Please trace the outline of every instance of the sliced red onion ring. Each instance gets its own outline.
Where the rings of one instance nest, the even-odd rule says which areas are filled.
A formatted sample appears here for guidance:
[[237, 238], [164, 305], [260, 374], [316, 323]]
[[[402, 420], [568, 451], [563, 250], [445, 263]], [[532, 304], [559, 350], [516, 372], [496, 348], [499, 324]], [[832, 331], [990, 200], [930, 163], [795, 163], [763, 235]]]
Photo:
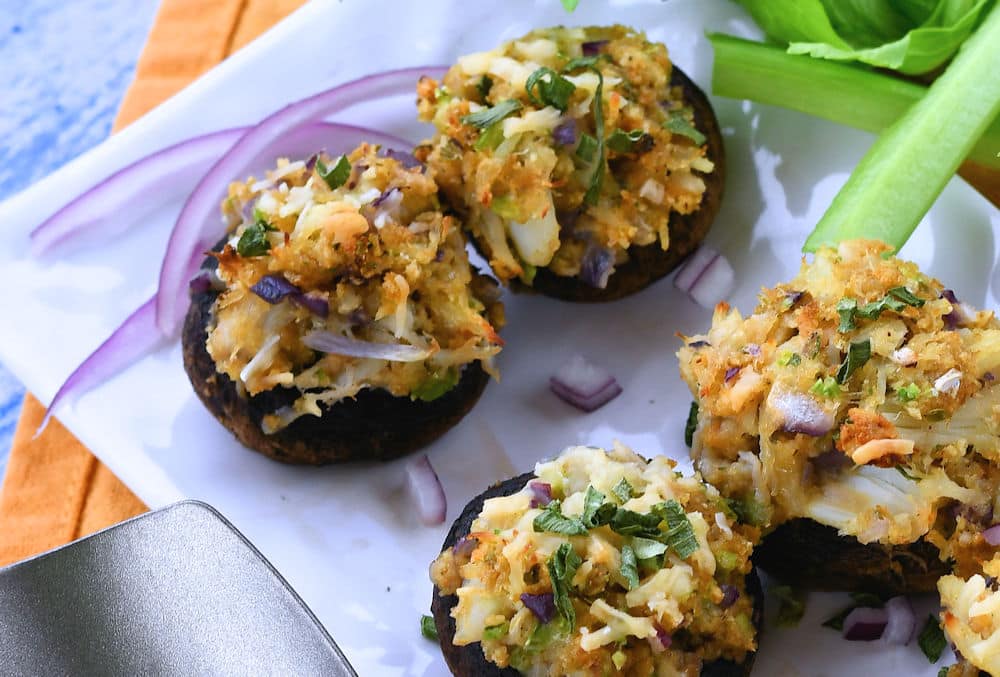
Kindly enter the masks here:
[[527, 484], [532, 495], [529, 505], [530, 508], [536, 508], [548, 505], [552, 501], [551, 484], [539, 481], [532, 481]]
[[249, 289], [256, 295], [271, 305], [279, 303], [287, 296], [301, 294], [301, 290], [281, 275], [267, 274], [262, 277]]
[[413, 500], [420, 522], [426, 526], [436, 526], [444, 523], [447, 509], [445, 493], [439, 479], [426, 454], [420, 455], [406, 463], [407, 488]]
[[912, 639], [916, 629], [916, 617], [910, 601], [904, 596], [897, 596], [888, 600], [884, 606], [887, 613], [887, 623], [881, 638], [884, 643], [891, 645], [908, 645]]
[[712, 309], [719, 301], [725, 300], [733, 290], [735, 275], [733, 268], [725, 257], [710, 247], [702, 246], [684, 263], [674, 279], [675, 286], [686, 293], [701, 306]]
[[432, 354], [430, 350], [416, 346], [405, 344], [387, 344], [364, 341], [344, 336], [336, 333], [325, 331], [313, 331], [303, 337], [302, 342], [307, 346], [317, 351], [353, 357], [379, 359], [397, 362], [415, 362], [424, 360]]
[[195, 172], [222, 155], [250, 127], [237, 127], [194, 137], [152, 153], [111, 174], [62, 207], [33, 230], [30, 235], [32, 255], [40, 256], [80, 236], [108, 225], [122, 225], [130, 221], [122, 216], [137, 216], [138, 210], [151, 211], [168, 200], [177, 180], [188, 178]]
[[522, 593], [520, 597], [522, 602], [538, 619], [542, 623], [548, 623], [555, 615], [556, 610], [555, 606], [553, 593], [546, 593], [538, 594]]
[[982, 533], [984, 539], [990, 546], [1000, 546], [1000, 524], [996, 524], [984, 530]]
[[827, 411], [812, 397], [804, 393], [788, 391], [782, 391], [775, 394], [770, 398], [769, 405], [775, 408], [783, 417], [782, 430], [791, 433], [799, 433], [815, 437], [821, 437], [829, 432], [833, 428], [835, 421], [833, 415]]
[[327, 299], [317, 292], [306, 292], [308, 293], [294, 295], [290, 298], [293, 302], [305, 308], [318, 317], [325, 318], [329, 316], [329, 303]]
[[[424, 166], [410, 151], [402, 151], [391, 148], [386, 148], [382, 154], [386, 157], [395, 160], [401, 164], [405, 169], [411, 169]], [[410, 146], [406, 143], [404, 147]]]
[[[385, 72], [346, 83], [291, 104], [270, 115], [242, 136], [226, 154], [215, 163], [193, 191], [183, 208], [171, 234], [161, 269], [156, 300], [157, 324], [165, 335], [171, 336], [176, 333], [184, 313], [177, 307], [185, 305], [186, 299], [182, 292], [191, 274], [185, 267], [192, 251], [217, 240], [221, 233], [217, 220], [212, 217], [229, 183], [274, 142], [298, 127], [340, 111], [360, 102], [412, 90], [420, 76], [442, 77], [446, 69], [442, 67], [420, 67]], [[356, 140], [379, 141], [367, 131]], [[398, 145], [398, 140], [386, 145]]]
[[843, 638], [849, 641], [874, 641], [882, 637], [888, 623], [888, 611], [884, 608], [858, 607], [850, 612], [844, 620], [843, 627]]
[[590, 41], [582, 43], [581, 48], [584, 56], [595, 56], [600, 53], [602, 49], [608, 42], [608, 40], [599, 40], [595, 41]]
[[588, 362], [580, 355], [574, 355], [567, 363], [560, 367], [550, 379], [550, 388], [555, 394], [568, 403], [587, 412], [594, 411], [619, 395], [623, 391], [614, 376], [605, 370]]
[[61, 403], [72, 399], [118, 373], [157, 346], [163, 338], [156, 328], [154, 299], [152, 297], [130, 315], [100, 346], [77, 367], [57, 391], [36, 434], [44, 430], [49, 420]]

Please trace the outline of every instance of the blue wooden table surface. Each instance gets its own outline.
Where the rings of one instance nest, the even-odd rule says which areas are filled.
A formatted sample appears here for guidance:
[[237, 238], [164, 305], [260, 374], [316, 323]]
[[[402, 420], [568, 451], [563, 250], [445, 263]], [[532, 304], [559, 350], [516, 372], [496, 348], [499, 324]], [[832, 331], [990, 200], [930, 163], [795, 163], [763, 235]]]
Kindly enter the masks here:
[[[118, 105], [130, 81], [157, 8], [158, 0], [0, 0], [0, 200], [16, 193], [108, 137]], [[0, 474], [5, 465], [23, 394], [23, 386], [0, 363]]]

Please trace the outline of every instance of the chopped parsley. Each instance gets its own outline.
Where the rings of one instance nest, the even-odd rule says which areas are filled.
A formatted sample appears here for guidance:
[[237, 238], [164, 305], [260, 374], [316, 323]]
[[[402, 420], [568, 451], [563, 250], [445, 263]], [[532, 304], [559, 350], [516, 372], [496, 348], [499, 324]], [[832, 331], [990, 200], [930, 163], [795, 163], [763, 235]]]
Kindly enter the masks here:
[[871, 344], [870, 339], [865, 339], [864, 341], [852, 342], [849, 347], [847, 356], [839, 369], [836, 378], [838, 384], [845, 384], [854, 372], [868, 362], [871, 356]]
[[665, 553], [668, 547], [665, 544], [658, 541], [641, 537], [633, 537], [631, 543], [631, 549], [638, 560], [645, 560], [657, 557]]
[[779, 607], [776, 620], [779, 626], [788, 627], [794, 627], [800, 622], [805, 612], [806, 600], [806, 591], [785, 585], [778, 585], [771, 588], [771, 593], [779, 600]]
[[568, 73], [574, 70], [585, 68], [593, 71], [598, 77], [598, 83], [592, 105], [595, 124], [596, 162], [583, 200], [588, 206], [597, 204], [603, 184], [606, 163], [604, 141], [605, 130], [603, 106], [603, 75], [596, 65], [599, 57], [592, 57], [580, 57], [572, 59], [563, 69], [563, 73]]
[[586, 162], [591, 162], [593, 160], [598, 148], [598, 142], [592, 135], [582, 133], [576, 151], [576, 155]]
[[466, 115], [461, 118], [461, 123], [473, 126], [479, 129], [484, 129], [493, 125], [522, 108], [522, 104], [518, 101], [513, 99], [507, 99], [497, 104], [490, 108], [483, 109]]
[[920, 307], [924, 305], [925, 301], [917, 297], [904, 287], [896, 287], [889, 290], [886, 296], [879, 300], [859, 306], [856, 299], [848, 297], [840, 300], [836, 307], [840, 320], [838, 331], [845, 332], [855, 329], [857, 325], [857, 319], [877, 319], [886, 309], [899, 313], [907, 306]]
[[345, 184], [350, 177], [351, 169], [351, 165], [346, 156], [342, 155], [331, 169], [320, 159], [316, 160], [315, 168], [317, 173], [327, 184], [331, 190], [335, 190]]
[[693, 443], [693, 436], [697, 428], [699, 407], [696, 401], [691, 403], [685, 426], [684, 436], [685, 444], [689, 447], [691, 447]]
[[912, 475], [907, 472], [902, 465], [896, 465], [895, 468], [903, 477], [911, 481], [915, 482], [920, 481], [920, 478]]
[[643, 153], [649, 151], [652, 147], [654, 143], [653, 136], [641, 130], [634, 130], [627, 132], [620, 129], [615, 129], [607, 139], [606, 144], [609, 149], [619, 153]]
[[639, 586], [639, 579], [636, 554], [630, 545], [624, 545], [621, 550], [621, 566], [620, 571], [622, 576], [626, 581], [628, 590], [633, 590]]
[[684, 111], [675, 111], [670, 114], [668, 119], [663, 123], [663, 127], [672, 133], [686, 137], [692, 140], [695, 144], [699, 146], [705, 143], [706, 137], [694, 127], [684, 114]]
[[431, 402], [436, 400], [443, 396], [453, 389], [457, 384], [459, 380], [459, 373], [457, 369], [453, 368], [448, 368], [443, 371], [436, 372], [422, 382], [411, 392], [410, 396], [411, 400], [419, 400], [425, 402]]
[[947, 643], [946, 639], [937, 618], [933, 615], [929, 614], [926, 622], [918, 637], [918, 644], [930, 663], [935, 663], [939, 659]]
[[569, 100], [576, 88], [574, 84], [548, 67], [541, 67], [530, 74], [525, 83], [525, 87], [529, 100], [540, 107], [551, 106], [563, 112], [568, 108]]
[[573, 549], [569, 543], [562, 543], [547, 563], [547, 567], [553, 589], [554, 600], [556, 608], [571, 629], [575, 627], [575, 611], [569, 596], [569, 591], [572, 585], [571, 581], [582, 561], [580, 557]]
[[593, 528], [609, 523], [618, 509], [613, 503], [605, 503], [605, 495], [597, 490], [592, 486], [588, 486], [584, 501], [584, 509], [580, 519], [586, 528]]
[[587, 534], [587, 528], [579, 517], [569, 517], [562, 514], [561, 509], [561, 501], [553, 499], [533, 521], [533, 529], [537, 532], [548, 532], [569, 535], [583, 535]]
[[267, 237], [266, 232], [277, 230], [263, 219], [258, 219], [252, 224], [245, 228], [237, 243], [237, 251], [240, 256], [245, 257], [251, 257], [262, 256], [268, 253], [271, 247], [270, 242]]
[[903, 402], [910, 402], [917, 399], [921, 394], [921, 390], [919, 386], [914, 382], [896, 389], [896, 395], [899, 400]]
[[485, 102], [494, 83], [492, 79], [487, 75], [483, 75], [476, 86], [477, 91], [484, 102]]
[[810, 389], [810, 392], [831, 399], [835, 399], [840, 396], [841, 390], [835, 378], [831, 376], [823, 378], [818, 378]]
[[652, 507], [655, 514], [660, 514], [667, 523], [668, 528], [664, 541], [684, 560], [698, 550], [699, 546], [689, 519], [680, 504], [675, 500], [670, 500]]
[[618, 498], [621, 503], [624, 503], [633, 497], [634, 489], [630, 483], [623, 477], [612, 489], [612, 493]]
[[779, 355], [778, 364], [781, 366], [798, 366], [801, 362], [801, 356], [797, 353], [785, 350]]
[[421, 615], [420, 625], [421, 633], [426, 639], [437, 641], [438, 639], [438, 635], [435, 623], [433, 617], [428, 615]]

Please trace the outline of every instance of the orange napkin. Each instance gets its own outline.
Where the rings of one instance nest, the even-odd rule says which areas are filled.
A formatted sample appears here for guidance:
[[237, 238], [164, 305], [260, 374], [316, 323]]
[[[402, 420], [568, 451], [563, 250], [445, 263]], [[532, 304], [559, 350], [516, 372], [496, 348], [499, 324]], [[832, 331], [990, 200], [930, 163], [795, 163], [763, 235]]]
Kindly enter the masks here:
[[[0, 567], [58, 546], [143, 512], [148, 508], [55, 419], [38, 438], [32, 438], [44, 415], [44, 407], [29, 393], [25, 398], [0, 495]], [[122, 103], [114, 126], [119, 130], [173, 94], [298, 7], [304, 0], [163, 0], [137, 68], [135, 78]]]

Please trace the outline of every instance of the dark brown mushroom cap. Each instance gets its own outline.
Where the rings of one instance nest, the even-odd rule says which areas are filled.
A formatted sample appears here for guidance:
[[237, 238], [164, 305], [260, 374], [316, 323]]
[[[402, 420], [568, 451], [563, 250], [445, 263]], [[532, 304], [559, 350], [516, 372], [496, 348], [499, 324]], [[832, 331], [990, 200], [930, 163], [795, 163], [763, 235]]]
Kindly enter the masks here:
[[[500, 668], [495, 664], [486, 660], [479, 643], [462, 646], [453, 645], [453, 640], [456, 630], [455, 621], [450, 612], [458, 603], [457, 595], [442, 595], [436, 585], [432, 594], [431, 609], [443, 654], [452, 673], [461, 677], [515, 677], [521, 674], [513, 668]], [[485, 501], [495, 497], [511, 495], [519, 491], [535, 477], [534, 473], [528, 472], [492, 486], [471, 500], [452, 525], [442, 547], [443, 551], [453, 546], [471, 532], [473, 522], [481, 512]], [[702, 677], [744, 677], [750, 674], [756, 653], [749, 652], [742, 664], [720, 659], [704, 665], [701, 673]], [[760, 581], [754, 570], [746, 578], [746, 591], [754, 597], [753, 626], [760, 632], [763, 616], [763, 593]]]
[[793, 585], [828, 590], [863, 591], [891, 595], [937, 591], [937, 579], [952, 572], [949, 563], [941, 561], [938, 548], [922, 539], [913, 544], [901, 545], [862, 544], [853, 536], [841, 536], [835, 528], [820, 524], [809, 518], [799, 518], [783, 523], [765, 537], [754, 553], [754, 563], [770, 574]]
[[[206, 350], [208, 328], [213, 322], [213, 306], [219, 292], [210, 289], [192, 295], [182, 334], [184, 367], [197, 395], [212, 414], [246, 446], [276, 460], [289, 463], [318, 465], [351, 461], [390, 460], [424, 447], [441, 436], [462, 419], [478, 400], [489, 378], [477, 361], [466, 366], [457, 385], [441, 397], [430, 402], [414, 401], [407, 397], [396, 397], [381, 389], [364, 389], [356, 397], [323, 407], [323, 416], [302, 416], [277, 433], [265, 434], [261, 428], [262, 417], [292, 403], [300, 396], [298, 389], [274, 388], [251, 397], [240, 395], [234, 382], [225, 374], [217, 372], [215, 363]], [[215, 261], [209, 257], [202, 268], [213, 269]]]
[[[581, 302], [600, 302], [616, 300], [637, 292], [670, 273], [679, 263], [696, 249], [704, 239], [720, 208], [725, 182], [725, 155], [721, 132], [713, 110], [705, 94], [681, 69], [674, 65], [672, 69], [671, 86], [682, 88], [684, 102], [693, 109], [695, 127], [704, 134], [707, 140], [706, 157], [714, 163], [715, 169], [710, 174], [702, 175], [706, 188], [699, 210], [689, 214], [672, 213], [669, 222], [669, 247], [665, 252], [658, 242], [643, 246], [633, 246], [628, 249], [629, 261], [615, 268], [604, 289], [593, 288], [578, 277], [559, 276], [545, 268], [538, 268], [531, 287], [515, 279], [510, 282], [515, 291], [534, 292], [568, 301]], [[482, 242], [476, 241], [477, 249], [482, 250]]]

